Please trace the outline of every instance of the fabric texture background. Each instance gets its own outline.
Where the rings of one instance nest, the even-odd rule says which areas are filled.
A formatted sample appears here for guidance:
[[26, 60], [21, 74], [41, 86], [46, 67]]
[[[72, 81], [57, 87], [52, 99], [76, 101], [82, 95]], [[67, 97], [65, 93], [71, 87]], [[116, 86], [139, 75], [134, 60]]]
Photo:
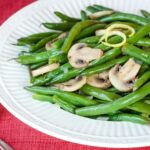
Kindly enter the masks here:
[[[0, 139], [4, 140], [5, 141], [16, 150], [115, 150], [115, 149], [107, 148], [99, 148], [81, 145], [68, 142], [49, 136], [42, 133], [30, 127], [22, 122], [16, 118], [11, 114], [0, 104]], [[34, 1], [32, 0], [0, 0], [0, 24], [1, 24], [10, 16], [18, 10], [32, 2]], [[128, 149], [128, 150], [150, 150], [150, 147], [146, 147], [142, 148], [132, 148]], [[127, 150], [127, 149], [117, 149], [118, 150]]]

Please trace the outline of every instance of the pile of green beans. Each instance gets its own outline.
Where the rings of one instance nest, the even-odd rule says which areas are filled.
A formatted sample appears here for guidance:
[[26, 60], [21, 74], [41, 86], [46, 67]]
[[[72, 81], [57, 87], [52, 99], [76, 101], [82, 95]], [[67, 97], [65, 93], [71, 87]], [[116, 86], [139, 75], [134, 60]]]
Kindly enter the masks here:
[[[19, 52], [18, 57], [14, 59], [20, 64], [28, 66], [31, 79], [30, 78], [31, 86], [24, 87], [27, 90], [34, 93], [32, 97], [33, 99], [59, 105], [61, 109], [74, 114], [90, 118], [96, 118], [105, 115], [109, 118], [108, 121], [127, 121], [135, 123], [146, 124], [150, 122], [150, 97], [149, 99], [150, 91], [150, 12], [144, 10], [140, 10], [143, 16], [141, 16], [134, 14], [122, 12], [103, 6], [96, 4], [88, 6], [85, 10], [80, 10], [80, 18], [73, 17], [58, 11], [53, 12], [61, 21], [57, 23], [53, 22], [43, 22], [41, 25], [47, 28], [48, 32], [35, 33], [18, 39], [14, 45], [26, 50]], [[128, 91], [121, 90], [111, 83], [110, 76], [110, 70], [118, 65], [120, 67], [131, 59], [140, 65], [140, 69], [132, 81], [132, 89]], [[102, 30], [105, 32], [112, 24], [123, 24], [131, 27], [134, 31], [133, 35], [129, 36], [130, 32], [121, 28], [117, 28], [119, 32], [123, 32], [126, 37], [126, 42], [122, 45], [117, 47], [111, 46], [122, 42], [123, 40], [121, 36], [117, 35], [112, 35], [107, 39], [108, 45], [100, 40], [105, 33], [101, 35], [96, 33], [97, 30]], [[98, 58], [87, 61], [85, 66], [81, 67], [75, 67], [70, 60], [74, 56], [81, 52], [83, 48], [91, 49], [91, 53], [95, 50], [101, 51], [102, 55]], [[107, 72], [108, 74], [107, 80], [110, 82], [110, 86], [106, 88], [102, 88], [89, 84], [88, 79], [93, 76], [100, 75]], [[71, 91], [72, 87], [83, 78], [86, 78], [83, 85], [76, 89]], [[69, 55], [74, 47], [79, 44], [77, 51], [71, 58]], [[108, 15], [98, 16], [93, 19], [92, 15], [102, 14], [109, 11], [113, 12]], [[45, 70], [53, 64], [58, 64], [58, 67], [51, 70]], [[87, 54], [82, 54], [74, 63], [80, 60], [81, 64], [85, 62], [85, 60], [79, 59]], [[105, 79], [98, 78], [96, 82], [105, 82]], [[38, 72], [38, 75], [33, 75], [33, 72]], [[131, 84], [128, 80], [126, 84]], [[85, 58], [91, 56], [85, 56]], [[66, 88], [67, 85], [70, 88]]]

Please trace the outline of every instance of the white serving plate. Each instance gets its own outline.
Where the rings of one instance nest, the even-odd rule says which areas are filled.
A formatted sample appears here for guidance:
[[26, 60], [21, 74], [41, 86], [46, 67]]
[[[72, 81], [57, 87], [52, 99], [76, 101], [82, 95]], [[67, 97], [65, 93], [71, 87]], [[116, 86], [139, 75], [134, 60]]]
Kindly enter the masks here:
[[71, 16], [75, 17], [79, 17], [81, 9], [85, 9], [85, 7], [91, 4], [100, 4], [114, 8], [118, 10], [129, 12], [139, 13], [139, 9], [145, 9], [150, 11], [149, 0], [60, 0], [46, 0], [44, 1], [37, 1], [26, 7], [21, 10], [8, 19], [2, 26], [0, 30], [0, 95], [1, 103], [13, 114], [18, 118], [27, 124], [36, 129], [49, 135], [72, 142], [94, 146], [111, 147], [131, 147], [150, 146], [150, 126], [123, 122], [110, 122], [90, 119], [77, 116], [64, 111], [49, 103], [44, 103], [36, 101], [31, 99], [31, 94], [23, 89], [24, 86], [28, 85], [29, 75], [26, 67], [20, 65], [13, 61], [8, 61], [8, 59], [16, 57], [19, 51], [17, 47], [11, 45], [10, 43], [15, 43], [17, 38], [38, 32], [47, 31], [39, 25], [42, 24], [40, 23], [50, 21], [51, 23], [59, 20], [54, 16], [53, 12], [57, 10], [65, 13]]

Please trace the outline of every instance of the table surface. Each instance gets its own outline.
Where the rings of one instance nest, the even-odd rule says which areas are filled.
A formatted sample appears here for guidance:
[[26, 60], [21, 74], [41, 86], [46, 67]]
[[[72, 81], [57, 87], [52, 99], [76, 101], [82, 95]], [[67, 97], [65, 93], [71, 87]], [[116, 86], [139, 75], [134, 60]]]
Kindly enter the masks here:
[[[81, 145], [68, 142], [46, 135], [30, 127], [22, 122], [16, 118], [11, 114], [1, 105], [0, 106], [0, 139], [4, 140], [6, 142], [10, 145], [16, 150], [113, 150], [115, 149], [107, 148], [99, 148]], [[0, 0], [0, 24], [1, 24], [11, 15], [18, 10], [25, 6], [34, 1], [35, 0]], [[142, 148], [132, 148], [128, 150], [150, 150], [150, 147], [146, 147]], [[126, 150], [124, 149], [117, 149], [120, 150]]]

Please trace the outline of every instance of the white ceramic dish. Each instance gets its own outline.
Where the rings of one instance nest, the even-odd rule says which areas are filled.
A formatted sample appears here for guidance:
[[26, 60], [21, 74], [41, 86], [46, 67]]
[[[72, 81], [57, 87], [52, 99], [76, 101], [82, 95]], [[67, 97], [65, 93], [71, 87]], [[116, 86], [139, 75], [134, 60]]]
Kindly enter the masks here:
[[49, 135], [51, 135], [61, 139], [87, 145], [109, 147], [129, 147], [150, 146], [150, 126], [146, 126], [135, 124], [123, 122], [111, 122], [96, 120], [89, 119], [70, 114], [60, 109], [53, 105], [32, 100], [31, 94], [23, 89], [24, 86], [28, 85], [29, 76], [26, 67], [20, 65], [16, 63], [11, 61], [7, 61], [8, 59], [16, 57], [19, 51], [17, 47], [11, 45], [10, 43], [15, 43], [17, 38], [27, 35], [45, 30], [44, 28], [40, 27], [40, 23], [48, 21], [52, 22], [59, 21], [54, 15], [53, 13], [56, 9], [72, 16], [77, 17], [80, 15], [80, 10], [85, 8], [88, 5], [96, 3], [108, 6], [122, 11], [138, 13], [140, 9], [145, 9], [150, 11], [149, 6], [149, 0], [108, 0], [56, 0], [46, 0], [44, 1], [38, 1], [26, 7], [11, 17], [2, 25], [0, 33], [0, 95], [2, 104], [13, 114], [18, 118], [27, 124], [36, 129]]

